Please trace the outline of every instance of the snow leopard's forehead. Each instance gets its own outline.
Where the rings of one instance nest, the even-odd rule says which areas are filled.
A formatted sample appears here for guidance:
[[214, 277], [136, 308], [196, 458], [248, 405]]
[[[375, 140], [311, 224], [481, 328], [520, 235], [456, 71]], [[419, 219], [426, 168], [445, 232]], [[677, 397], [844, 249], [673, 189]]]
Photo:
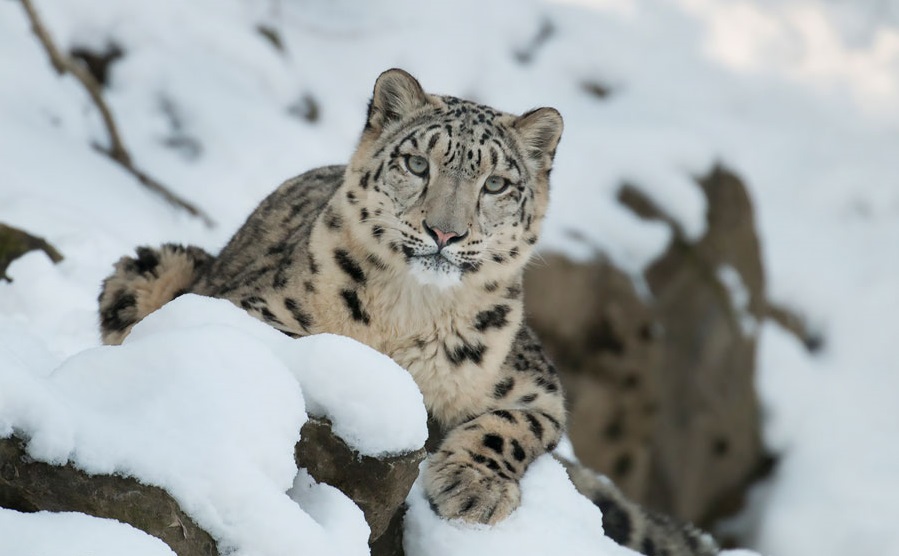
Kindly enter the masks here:
[[488, 106], [451, 96], [440, 96], [439, 98], [445, 103], [446, 107], [443, 111], [448, 117], [453, 118], [458, 122], [469, 125], [482, 124], [489, 126], [494, 125], [494, 120], [501, 116], [511, 117], [512, 115], [504, 113]]
[[511, 125], [517, 117], [485, 105], [451, 96], [438, 96], [443, 106], [435, 106], [407, 122], [387, 143], [393, 145], [393, 155], [401, 154], [411, 148], [419, 152], [427, 153], [439, 161], [442, 172], [469, 179], [473, 179], [495, 170], [501, 170], [512, 181], [518, 183], [530, 177], [518, 143], [514, 138], [516, 134]]

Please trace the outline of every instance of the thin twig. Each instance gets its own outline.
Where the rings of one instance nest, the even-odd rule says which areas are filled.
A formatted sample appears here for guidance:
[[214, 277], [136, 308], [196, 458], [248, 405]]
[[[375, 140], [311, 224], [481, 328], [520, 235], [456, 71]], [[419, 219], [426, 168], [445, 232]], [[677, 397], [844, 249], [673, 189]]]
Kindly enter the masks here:
[[210, 228], [216, 224], [207, 214], [192, 203], [181, 197], [143, 171], [134, 166], [131, 157], [122, 140], [111, 111], [103, 98], [100, 85], [89, 71], [70, 57], [60, 52], [41, 21], [31, 0], [20, 0], [31, 24], [33, 32], [46, 51], [56, 72], [61, 75], [68, 73], [74, 76], [84, 87], [100, 114], [108, 136], [109, 148], [97, 146], [98, 150], [114, 161], [131, 174], [144, 186], [163, 197], [169, 203], [185, 210], [192, 215], [198, 217]]
[[778, 324], [785, 330], [789, 332], [803, 344], [809, 352], [814, 353], [820, 351], [824, 345], [824, 338], [820, 331], [816, 330], [802, 315], [783, 305], [767, 300], [765, 308], [765, 316]]

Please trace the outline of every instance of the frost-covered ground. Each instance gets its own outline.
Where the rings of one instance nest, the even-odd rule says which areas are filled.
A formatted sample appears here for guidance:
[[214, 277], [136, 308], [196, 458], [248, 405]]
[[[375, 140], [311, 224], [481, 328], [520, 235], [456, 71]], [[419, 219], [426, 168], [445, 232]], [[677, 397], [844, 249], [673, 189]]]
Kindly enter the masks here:
[[[52, 34], [64, 47], [119, 44], [125, 56], [112, 65], [107, 97], [137, 164], [212, 214], [219, 224], [212, 230], [164, 204], [90, 147], [105, 140], [99, 119], [77, 82], [54, 75], [17, 2], [0, 2], [0, 221], [45, 237], [67, 257], [56, 266], [36, 252], [11, 265], [12, 284], [0, 283], [0, 435], [11, 426], [39, 434], [31, 449], [55, 460], [74, 458], [88, 469], [130, 468], [134, 447], [115, 443], [129, 416], [147, 426], [145, 449], [167, 424], [137, 418], [173, 411], [227, 377], [202, 420], [184, 435], [245, 435], [260, 453], [254, 461], [237, 460], [259, 488], [209, 497], [214, 482], [183, 485], [183, 503], [214, 504], [205, 525], [244, 550], [278, 537], [264, 534], [282, 519], [304, 522], [303, 531], [327, 544], [330, 532], [346, 530], [346, 554], [362, 548], [364, 522], [340, 495], [293, 474], [286, 453], [306, 412], [341, 411], [323, 377], [329, 368], [310, 366], [299, 388], [287, 386], [297, 373], [260, 331], [215, 305], [195, 311], [229, 323], [192, 322], [176, 307], [122, 348], [96, 348], [96, 293], [112, 262], [138, 244], [178, 240], [217, 250], [257, 203], [283, 179], [311, 167], [345, 161], [359, 132], [372, 83], [381, 70], [398, 65], [418, 76], [427, 90], [472, 98], [515, 112], [547, 104], [559, 107], [567, 123], [554, 174], [553, 204], [542, 247], [587, 257], [600, 248], [635, 273], [666, 245], [667, 230], [638, 220], [613, 200], [622, 179], [637, 183], [662, 203], [693, 236], [702, 232], [704, 201], [690, 178], [722, 160], [746, 178], [756, 203], [771, 296], [805, 315], [824, 334], [824, 350], [811, 356], [774, 324], [760, 327], [759, 389], [766, 409], [766, 442], [783, 456], [772, 480], [755, 494], [753, 511], [743, 519], [753, 545], [763, 554], [799, 556], [899, 554], [899, 533], [891, 522], [899, 512], [899, 377], [894, 348], [899, 332], [894, 319], [899, 309], [899, 3], [886, 1], [728, 0], [506, 0], [421, 3], [410, 0], [156, 0], [35, 0]], [[451, 554], [453, 547], [490, 546], [504, 535], [545, 548], [536, 523], [542, 506], [571, 514], [570, 554], [597, 535], [576, 525], [586, 518], [566, 492], [549, 504], [543, 497], [559, 473], [549, 461], [535, 469], [519, 520], [493, 532], [462, 530], [430, 520], [412, 494], [410, 527]], [[28, 539], [59, 539], [58, 549], [91, 541], [85, 530], [127, 543], [131, 554], [167, 554], [166, 549], [135, 530], [77, 516], [0, 514], [0, 554], [32, 545]], [[223, 512], [245, 496], [266, 504], [273, 517], [246, 521]], [[249, 388], [240, 353], [256, 353], [268, 361], [265, 381]], [[278, 32], [284, 49], [278, 50], [255, 29], [261, 24]], [[210, 369], [184, 364], [198, 355], [223, 364]], [[263, 413], [237, 420], [226, 411], [237, 406]], [[176, 480], [177, 468], [158, 467], [156, 481]], [[128, 385], [138, 382], [154, 394], [139, 400]], [[152, 354], [146, 367], [129, 364], [145, 349]], [[283, 548], [253, 548], [272, 555], [299, 540], [286, 536]], [[598, 84], [612, 91], [603, 99], [588, 90]], [[181, 325], [186, 343], [161, 324]], [[188, 453], [183, 466], [204, 467]], [[159, 385], [159, 371], [173, 382]]]

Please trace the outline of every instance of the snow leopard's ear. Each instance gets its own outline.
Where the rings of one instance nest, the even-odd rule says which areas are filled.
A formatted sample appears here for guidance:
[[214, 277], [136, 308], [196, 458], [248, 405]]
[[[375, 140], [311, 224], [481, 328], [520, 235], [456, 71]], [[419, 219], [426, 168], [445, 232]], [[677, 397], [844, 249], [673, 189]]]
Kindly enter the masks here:
[[544, 107], [532, 110], [520, 116], [514, 121], [513, 126], [518, 132], [524, 145], [527, 156], [538, 163], [544, 169], [549, 169], [552, 164], [552, 160], [563, 130], [563, 121], [559, 112], [553, 108]]
[[407, 115], [430, 103], [429, 97], [415, 78], [404, 70], [394, 68], [383, 72], [378, 78], [374, 87], [373, 97], [369, 105], [366, 131], [373, 131], [378, 134], [391, 123], [401, 120]]

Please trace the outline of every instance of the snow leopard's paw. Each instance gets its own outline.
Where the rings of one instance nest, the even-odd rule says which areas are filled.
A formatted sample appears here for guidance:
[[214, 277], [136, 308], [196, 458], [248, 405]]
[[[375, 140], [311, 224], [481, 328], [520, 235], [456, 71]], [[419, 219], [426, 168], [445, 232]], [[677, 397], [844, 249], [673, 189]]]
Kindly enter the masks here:
[[431, 456], [424, 478], [424, 487], [429, 503], [437, 515], [449, 519], [460, 519], [472, 523], [495, 524], [506, 518], [519, 506], [521, 495], [518, 481], [500, 469], [496, 461], [477, 454], [452, 452], [442, 450]]

